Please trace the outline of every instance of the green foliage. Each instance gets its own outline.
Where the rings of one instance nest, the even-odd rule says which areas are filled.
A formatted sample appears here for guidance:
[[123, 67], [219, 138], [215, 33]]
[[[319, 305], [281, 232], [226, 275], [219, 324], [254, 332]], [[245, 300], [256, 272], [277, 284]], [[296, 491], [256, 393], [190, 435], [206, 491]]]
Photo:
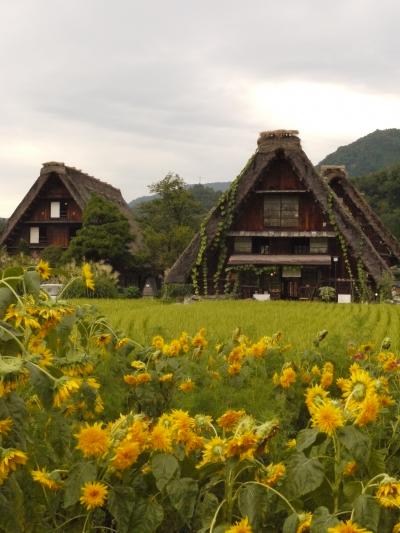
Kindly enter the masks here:
[[114, 268], [121, 269], [127, 268], [133, 264], [133, 258], [130, 252], [129, 247], [133, 239], [130, 226], [128, 219], [124, 216], [115, 204], [97, 195], [92, 195], [85, 208], [83, 214], [83, 223], [82, 227], [71, 241], [66, 254], [67, 259], [75, 259], [79, 261], [84, 259], [97, 261], [104, 260], [111, 264]]
[[124, 296], [129, 299], [136, 299], [141, 297], [142, 295], [140, 288], [136, 286], [128, 286], [124, 291]]
[[325, 157], [318, 165], [346, 165], [347, 170], [351, 176], [361, 176], [371, 172], [375, 172], [390, 165], [400, 162], [400, 129], [377, 130], [347, 145], [340, 147], [334, 152]]
[[64, 250], [62, 247], [54, 245], [50, 245], [43, 250], [41, 254], [41, 258], [50, 264], [52, 268], [60, 266], [65, 260], [64, 254]]
[[334, 301], [336, 297], [336, 292], [334, 288], [329, 286], [324, 286], [319, 288], [318, 292], [320, 297], [322, 301], [327, 302]]
[[79, 279], [74, 280], [64, 292], [63, 297], [67, 299], [78, 298], [108, 298], [113, 299], [119, 296], [118, 289], [113, 281], [105, 277], [101, 276], [102, 277], [95, 277], [95, 291], [88, 290], [83, 280]]
[[364, 194], [367, 201], [388, 229], [392, 231], [395, 236], [400, 237], [400, 164], [380, 170], [371, 174], [363, 175], [353, 179], [355, 186]]
[[192, 285], [188, 284], [164, 284], [162, 291], [162, 298], [166, 300], [178, 300], [182, 301], [185, 297], [193, 295], [193, 289]]
[[155, 268], [161, 272], [171, 266], [190, 241], [198, 227], [200, 217], [203, 211], [200, 204], [187, 188], [184, 181], [176, 174], [170, 173], [163, 179], [149, 187], [151, 192], [157, 194], [156, 198], [139, 206], [136, 212], [136, 217], [142, 230], [145, 242], [149, 251], [148, 259]]

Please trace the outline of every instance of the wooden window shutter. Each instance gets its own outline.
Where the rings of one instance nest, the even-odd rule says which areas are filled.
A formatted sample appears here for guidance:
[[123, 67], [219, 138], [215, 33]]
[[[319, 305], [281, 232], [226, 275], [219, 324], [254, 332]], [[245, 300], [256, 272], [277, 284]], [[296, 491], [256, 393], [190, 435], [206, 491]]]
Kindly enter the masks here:
[[298, 227], [299, 213], [299, 200], [298, 196], [287, 196], [285, 195], [281, 197], [281, 227]]
[[264, 227], [275, 227], [298, 228], [299, 218], [299, 197], [295, 195], [280, 195], [266, 195], [264, 198]]
[[251, 253], [252, 251], [252, 239], [249, 237], [235, 237], [234, 244], [234, 252], [237, 253]]
[[264, 198], [264, 226], [267, 227], [271, 226], [272, 227], [279, 227], [281, 218], [281, 200], [280, 196], [276, 195], [266, 195]]

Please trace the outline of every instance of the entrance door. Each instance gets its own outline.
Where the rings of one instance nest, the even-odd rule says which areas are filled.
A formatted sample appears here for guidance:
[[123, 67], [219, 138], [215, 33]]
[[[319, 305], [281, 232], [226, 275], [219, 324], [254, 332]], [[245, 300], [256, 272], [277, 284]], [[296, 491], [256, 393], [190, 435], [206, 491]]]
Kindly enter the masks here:
[[286, 299], [298, 299], [299, 295], [299, 279], [283, 278], [283, 298]]

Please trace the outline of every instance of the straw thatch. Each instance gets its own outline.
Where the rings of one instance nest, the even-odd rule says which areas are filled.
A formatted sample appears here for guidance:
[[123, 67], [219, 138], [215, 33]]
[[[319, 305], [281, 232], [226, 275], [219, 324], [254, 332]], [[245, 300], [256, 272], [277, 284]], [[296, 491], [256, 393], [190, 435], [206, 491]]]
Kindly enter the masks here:
[[[235, 212], [239, 209], [273, 160], [278, 157], [283, 157], [289, 162], [295, 173], [303, 182], [307, 190], [311, 192], [325, 214], [332, 213], [335, 219], [339, 231], [345, 240], [353, 257], [361, 259], [368, 272], [377, 284], [383, 272], [389, 268], [390, 262], [380, 252], [373, 243], [371, 238], [378, 225], [374, 214], [374, 224], [371, 223], [371, 231], [366, 231], [349, 208], [344, 204], [343, 199], [337, 196], [326, 180], [319, 175], [302, 149], [296, 130], [275, 130], [261, 133], [258, 142], [258, 148], [248, 164], [240, 176], [235, 197]], [[188, 281], [199, 251], [201, 234], [197, 234], [166, 275], [166, 283], [183, 283]], [[226, 215], [226, 211], [222, 210], [217, 206], [211, 212], [205, 227], [208, 250], [212, 243], [218, 229], [218, 225]], [[384, 241], [387, 250], [392, 258], [398, 258], [399, 245], [393, 236], [380, 230], [379, 238]], [[365, 217], [372, 220], [370, 210], [365, 210]], [[331, 209], [329, 205], [329, 198], [331, 198]]]

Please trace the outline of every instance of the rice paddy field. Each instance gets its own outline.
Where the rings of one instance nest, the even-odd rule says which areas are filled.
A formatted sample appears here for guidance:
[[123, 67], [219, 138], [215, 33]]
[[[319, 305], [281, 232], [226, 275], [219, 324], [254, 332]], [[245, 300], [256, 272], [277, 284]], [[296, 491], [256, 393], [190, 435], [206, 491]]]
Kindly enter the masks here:
[[[143, 299], [139, 300], [96, 300], [95, 305], [111, 322], [113, 326], [140, 343], [147, 343], [155, 335], [161, 335], [168, 339], [178, 335], [183, 330], [193, 335], [200, 327], [206, 327], [208, 341], [218, 342], [229, 337], [234, 329], [239, 327], [243, 333], [253, 339], [281, 331], [286, 342], [291, 344], [295, 350], [303, 351], [309, 348], [319, 331], [326, 329], [329, 333], [324, 342], [324, 349], [332, 356], [336, 350], [344, 350], [349, 343], [373, 342], [376, 346], [386, 336], [391, 337], [393, 349], [397, 351], [400, 347], [400, 306], [385, 304], [329, 304], [317, 302], [295, 302], [283, 301], [261, 302], [243, 300], [231, 301], [202, 301], [191, 304], [173, 303], [164, 303], [160, 300]], [[93, 300], [81, 301], [79, 303], [93, 303]]]

